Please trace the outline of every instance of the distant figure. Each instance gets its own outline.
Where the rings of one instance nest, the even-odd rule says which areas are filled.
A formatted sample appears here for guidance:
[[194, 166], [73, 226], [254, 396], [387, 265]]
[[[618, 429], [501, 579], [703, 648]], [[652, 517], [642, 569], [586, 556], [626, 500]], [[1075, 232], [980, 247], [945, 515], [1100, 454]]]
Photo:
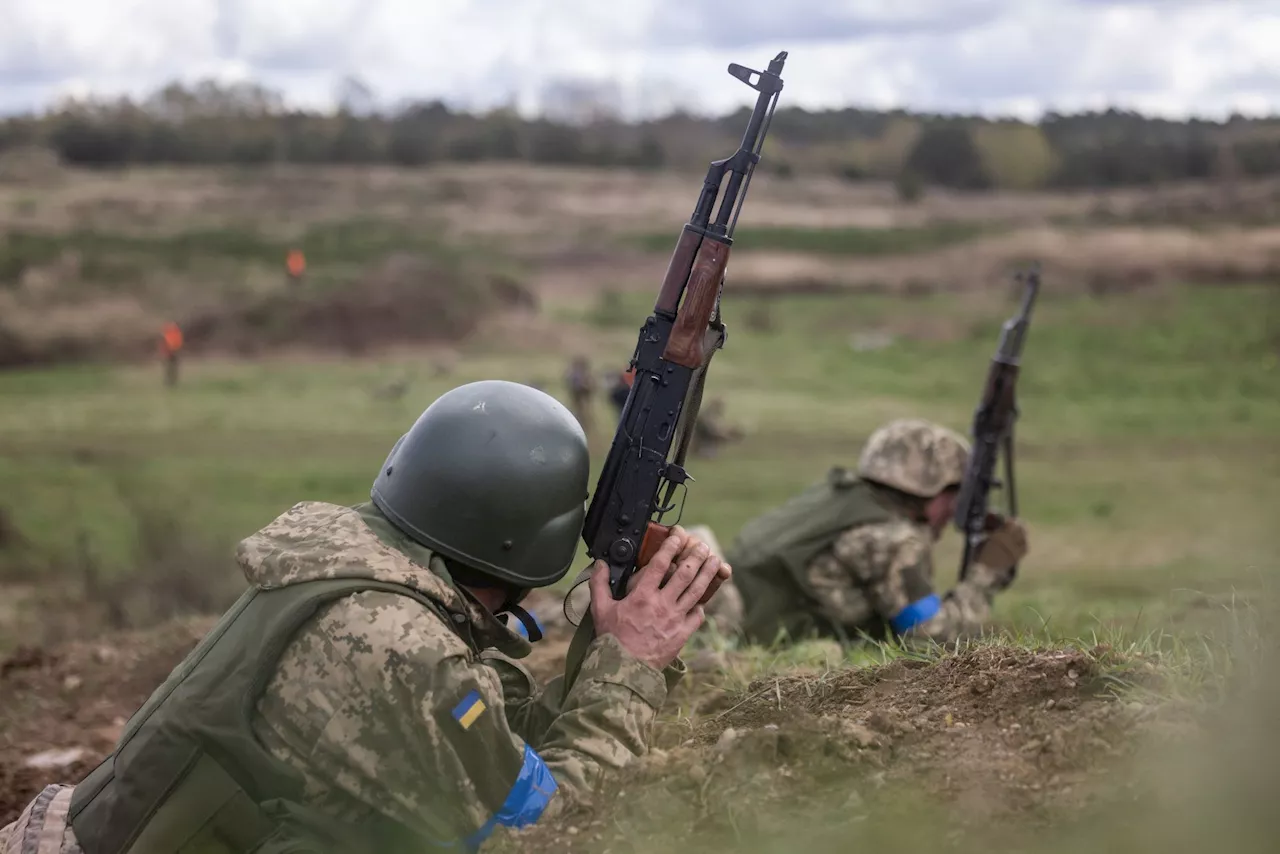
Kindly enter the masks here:
[[596, 388], [596, 381], [592, 374], [588, 360], [582, 356], [576, 356], [571, 361], [565, 376], [565, 380], [571, 401], [571, 409], [586, 433], [591, 434], [591, 401]]
[[691, 452], [696, 456], [707, 458], [714, 456], [720, 445], [742, 439], [742, 430], [724, 423], [724, 401], [720, 398], [713, 398], [702, 408], [695, 423], [691, 447]]
[[398, 401], [404, 396], [409, 387], [409, 379], [405, 377], [401, 377], [373, 389], [372, 395], [377, 399], [392, 401]]
[[301, 250], [297, 249], [289, 250], [286, 259], [286, 268], [291, 283], [296, 285], [301, 281], [306, 269], [306, 263], [305, 258]]
[[160, 345], [160, 352], [165, 364], [165, 385], [171, 387], [177, 385], [179, 369], [179, 355], [184, 343], [183, 335], [179, 326], [171, 321], [164, 324]]
[[629, 368], [619, 375], [610, 390], [610, 401], [616, 409], [620, 420], [633, 383], [635, 373], [634, 368]]

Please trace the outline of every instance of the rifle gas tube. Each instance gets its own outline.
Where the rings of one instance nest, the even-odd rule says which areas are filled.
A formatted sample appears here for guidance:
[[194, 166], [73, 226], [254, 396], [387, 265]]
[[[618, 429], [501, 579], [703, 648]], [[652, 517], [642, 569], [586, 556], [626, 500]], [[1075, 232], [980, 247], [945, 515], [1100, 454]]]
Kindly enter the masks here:
[[624, 596], [630, 576], [652, 556], [670, 528], [661, 519], [675, 508], [675, 490], [691, 479], [683, 466], [699, 409], [706, 370], [713, 354], [725, 342], [725, 329], [720, 317], [720, 296], [736, 223], [783, 85], [780, 75], [788, 53], [780, 52], [762, 73], [731, 63], [729, 73], [759, 93], [738, 150], [729, 157], [711, 163], [690, 220], [684, 226], [670, 260], [652, 315], [644, 322], [631, 363], [635, 377], [586, 516], [583, 535], [590, 556], [608, 563], [611, 589], [615, 599]]
[[[1014, 466], [1014, 427], [1017, 417], [1016, 386], [1020, 368], [1020, 360], [1029, 327], [1032, 309], [1040, 288], [1039, 266], [1033, 266], [1028, 273], [1018, 275], [1018, 281], [1024, 285], [1023, 301], [1018, 312], [1003, 324], [998, 346], [989, 368], [982, 395], [974, 416], [972, 430], [973, 451], [956, 502], [954, 522], [965, 537], [959, 575], [960, 580], [966, 579], [974, 554], [987, 535], [986, 528], [991, 489], [1001, 486], [1005, 487], [1008, 516], [1016, 516], [1018, 512]], [[1003, 484], [995, 476], [997, 461], [1002, 454], [1004, 458], [1005, 475]], [[1016, 565], [1009, 579], [1016, 573]]]

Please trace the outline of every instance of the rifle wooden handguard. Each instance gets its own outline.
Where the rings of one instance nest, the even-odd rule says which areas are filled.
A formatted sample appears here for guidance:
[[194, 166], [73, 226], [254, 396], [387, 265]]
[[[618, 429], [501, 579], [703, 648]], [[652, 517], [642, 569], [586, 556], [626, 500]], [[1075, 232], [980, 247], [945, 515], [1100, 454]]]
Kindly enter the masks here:
[[724, 275], [730, 250], [727, 244], [706, 236], [701, 243], [691, 271], [677, 318], [662, 356], [664, 360], [692, 369], [700, 367], [705, 359], [704, 342], [705, 334], [714, 312], [720, 285]]

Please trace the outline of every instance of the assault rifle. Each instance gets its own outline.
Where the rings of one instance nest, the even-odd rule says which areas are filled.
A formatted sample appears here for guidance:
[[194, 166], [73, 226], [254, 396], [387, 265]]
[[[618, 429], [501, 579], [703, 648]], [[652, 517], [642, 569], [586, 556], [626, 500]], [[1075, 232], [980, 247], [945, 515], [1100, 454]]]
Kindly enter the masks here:
[[[1016, 388], [1021, 355], [1029, 327], [1031, 312], [1039, 290], [1040, 278], [1038, 266], [1033, 266], [1027, 274], [1018, 274], [1017, 281], [1024, 284], [1024, 295], [1020, 310], [1003, 324], [997, 348], [989, 369], [982, 395], [974, 415], [972, 430], [973, 449], [957, 499], [954, 520], [965, 538], [958, 578], [965, 580], [975, 552], [985, 539], [991, 489], [1005, 487], [1008, 516], [1018, 516], [1014, 463], [1014, 425], [1017, 418]], [[995, 476], [997, 460], [1002, 454], [1004, 458], [1005, 475], [1003, 484]], [[1016, 572], [1016, 565], [1009, 576], [1010, 582]]]
[[[585, 519], [583, 534], [589, 556], [609, 564], [610, 586], [615, 598], [624, 597], [630, 576], [653, 555], [671, 527], [660, 522], [673, 509], [676, 489], [691, 480], [684, 466], [700, 404], [707, 368], [714, 353], [724, 345], [726, 333], [720, 314], [720, 296], [736, 223], [783, 85], [780, 75], [788, 53], [780, 52], [762, 73], [731, 63], [728, 72], [760, 93], [738, 149], [732, 156], [711, 163], [690, 220], [684, 226], [668, 266], [653, 312], [641, 329], [631, 363], [635, 377]], [[712, 211], [724, 184], [718, 212]]]
[[[624, 597], [630, 577], [653, 556], [671, 528], [662, 519], [676, 508], [676, 490], [692, 479], [684, 467], [699, 410], [708, 366], [713, 354], [724, 345], [726, 334], [720, 311], [720, 298], [735, 227], [784, 83], [780, 75], [788, 53], [780, 52], [762, 73], [733, 63], [727, 72], [759, 93], [738, 150], [731, 157], [711, 162], [691, 217], [684, 227], [670, 259], [653, 312], [641, 329], [630, 365], [635, 375], [584, 521], [583, 536], [590, 557], [608, 563], [610, 588], [615, 599]], [[589, 610], [584, 613], [568, 657], [566, 687], [570, 683], [593, 631]]]

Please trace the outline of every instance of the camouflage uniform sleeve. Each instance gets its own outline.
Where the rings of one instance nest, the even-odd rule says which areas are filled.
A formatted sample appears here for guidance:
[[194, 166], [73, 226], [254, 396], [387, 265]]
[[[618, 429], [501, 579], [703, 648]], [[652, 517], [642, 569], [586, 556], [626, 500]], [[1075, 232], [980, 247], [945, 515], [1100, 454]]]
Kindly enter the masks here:
[[481, 662], [451, 630], [418, 603], [391, 593], [365, 592], [346, 597], [322, 610], [292, 641], [261, 701], [255, 727], [268, 750], [303, 773], [307, 801], [347, 821], [376, 811], [432, 843], [477, 845], [498, 825], [520, 828], [584, 795], [595, 786], [602, 771], [619, 766], [645, 750], [645, 730], [667, 692], [661, 675], [605, 642], [597, 642], [584, 663], [580, 681], [549, 725], [540, 752], [515, 733], [506, 713], [503, 681], [496, 669]]
[[645, 754], [652, 724], [670, 689], [684, 676], [684, 664], [678, 661], [661, 672], [640, 661], [625, 650], [613, 635], [605, 635], [594, 639], [588, 648], [575, 681], [564, 699], [560, 714], [550, 726], [541, 745], [541, 753], [552, 767], [564, 794], [561, 806], [573, 801], [581, 801], [595, 791], [606, 773], [620, 769], [633, 759]]
[[933, 587], [932, 540], [927, 527], [902, 520], [894, 521], [858, 527], [845, 532], [834, 544], [833, 555], [866, 593], [872, 607], [901, 637], [947, 643], [980, 632], [990, 615], [991, 595], [978, 585], [962, 582], [940, 598]]
[[531, 673], [522, 664], [495, 651], [487, 651], [481, 654], [482, 663], [494, 669], [502, 685], [506, 718], [512, 730], [523, 739], [536, 747], [542, 743], [551, 724], [562, 712], [560, 700], [563, 695], [563, 676], [557, 676], [544, 686], [539, 686]]

